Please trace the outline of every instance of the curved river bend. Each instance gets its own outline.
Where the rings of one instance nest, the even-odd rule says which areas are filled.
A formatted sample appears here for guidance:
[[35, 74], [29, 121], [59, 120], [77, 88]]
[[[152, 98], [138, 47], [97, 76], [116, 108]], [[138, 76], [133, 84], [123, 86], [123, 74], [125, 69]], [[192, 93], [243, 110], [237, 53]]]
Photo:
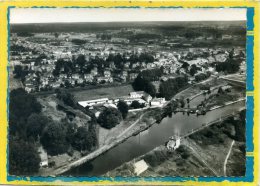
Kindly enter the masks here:
[[[189, 115], [181, 113], [173, 114], [171, 118], [169, 117], [163, 119], [160, 124], [155, 124], [147, 130], [143, 132], [136, 136], [132, 136], [122, 143], [101, 155], [95, 159], [71, 170], [63, 174], [65, 175], [82, 176], [99, 176], [119, 166], [124, 163], [129, 161], [150, 151], [156, 147], [161, 145], [165, 143], [169, 138], [175, 134], [184, 134], [193, 129], [200, 127], [203, 123], [207, 123], [215, 120], [223, 116], [231, 114], [236, 111], [245, 106], [245, 101], [241, 101], [209, 112], [205, 115], [197, 116], [194, 114]], [[199, 104], [205, 98], [202, 94], [190, 102], [190, 106], [193, 107]]]

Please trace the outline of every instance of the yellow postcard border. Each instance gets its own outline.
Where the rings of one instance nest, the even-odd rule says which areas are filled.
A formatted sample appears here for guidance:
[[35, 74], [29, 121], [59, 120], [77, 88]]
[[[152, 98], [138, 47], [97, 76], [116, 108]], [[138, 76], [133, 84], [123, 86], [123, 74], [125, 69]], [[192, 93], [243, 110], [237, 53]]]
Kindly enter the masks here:
[[259, 25], [255, 23], [259, 23], [259, 3], [255, 1], [207, 1], [209, 0], [201, 1], [195, 1], [191, 0], [183, 1], [179, 1], [173, 0], [160, 2], [162, 1], [72, 1], [43, 0], [33, 1], [18, 0], [16, 1], [4, 1], [0, 2], [0, 15], [1, 19], [0, 26], [0, 49], [1, 53], [0, 58], [0, 75], [1, 79], [0, 84], [0, 134], [1, 138], [0, 143], [0, 184], [17, 184], [24, 185], [22, 184], [37, 185], [55, 185], [59, 184], [66, 185], [77, 184], [75, 185], [88, 184], [106, 184], [123, 185], [127, 184], [162, 185], [170, 185], [174, 182], [166, 182], [168, 181], [160, 182], [155, 181], [151, 182], [140, 180], [137, 182], [121, 181], [123, 182], [114, 182], [113, 179], [106, 181], [89, 182], [85, 181], [81, 182], [76, 181], [66, 182], [59, 180], [52, 182], [47, 182], [31, 181], [27, 179], [11, 181], [7, 181], [7, 161], [6, 157], [7, 153], [7, 101], [7, 95], [8, 75], [7, 71], [8, 63], [8, 20], [7, 22], [8, 7], [64, 7], [102, 7], [106, 8], [113, 7], [170, 7], [174, 6], [186, 8], [203, 7], [253, 7], [255, 11], [254, 20], [255, 25], [253, 31], [248, 31], [247, 35], [254, 36], [254, 91], [248, 91], [246, 95], [254, 97], [254, 123], [255, 123], [253, 131], [254, 139], [254, 152], [247, 152], [247, 156], [254, 157], [254, 170], [253, 175], [255, 179], [251, 182], [231, 182], [227, 181], [219, 182], [214, 181], [212, 182], [199, 182], [195, 181], [175, 182], [173, 184], [182, 185], [235, 185], [233, 186], [242, 185], [257, 185], [258, 181], [259, 170], [258, 166], [259, 166], [258, 150], [259, 146], [259, 136], [258, 134], [259, 128], [257, 124], [259, 120], [258, 111], [259, 113], [258, 101], [259, 101], [258, 97], [259, 71], [259, 64], [256, 62], [259, 61]]

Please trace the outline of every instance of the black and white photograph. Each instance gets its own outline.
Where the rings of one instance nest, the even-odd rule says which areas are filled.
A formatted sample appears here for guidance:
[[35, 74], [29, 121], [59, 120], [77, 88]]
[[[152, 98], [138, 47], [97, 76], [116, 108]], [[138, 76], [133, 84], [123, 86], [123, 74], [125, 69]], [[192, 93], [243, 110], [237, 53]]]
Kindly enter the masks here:
[[8, 167], [9, 175], [22, 176], [115, 177], [199, 177], [245, 177], [246, 167], [246, 139], [245, 135], [246, 119], [246, 41], [247, 20], [245, 8], [20, 8], [10, 8], [9, 27], [9, 80]]

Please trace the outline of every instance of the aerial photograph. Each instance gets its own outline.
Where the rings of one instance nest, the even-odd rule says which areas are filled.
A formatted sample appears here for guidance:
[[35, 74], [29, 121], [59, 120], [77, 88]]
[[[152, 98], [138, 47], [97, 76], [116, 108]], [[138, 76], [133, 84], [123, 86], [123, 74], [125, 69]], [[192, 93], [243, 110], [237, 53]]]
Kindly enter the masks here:
[[9, 46], [9, 63], [8, 67], [9, 79], [8, 93], [9, 97], [8, 174], [18, 176], [61, 176], [84, 177], [98, 176], [107, 177], [158, 177], [162, 176], [181, 177], [218, 177], [245, 176], [246, 168], [245, 146], [246, 106], [246, 12], [243, 8], [204, 9], [198, 8], [180, 9], [147, 9], [67, 8], [10, 8]]

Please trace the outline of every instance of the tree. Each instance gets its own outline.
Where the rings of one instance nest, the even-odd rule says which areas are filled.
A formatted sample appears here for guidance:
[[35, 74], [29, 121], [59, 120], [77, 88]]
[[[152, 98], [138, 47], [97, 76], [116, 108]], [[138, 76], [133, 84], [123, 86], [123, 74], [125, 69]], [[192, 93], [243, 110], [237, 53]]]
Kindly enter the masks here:
[[161, 97], [165, 97], [168, 100], [172, 98], [180, 89], [187, 85], [188, 80], [186, 76], [182, 77], [178, 77], [174, 79], [168, 79], [167, 81], [161, 82], [159, 89], [159, 92]]
[[147, 83], [148, 85], [148, 81], [143, 78], [142, 77], [140, 73], [136, 78], [132, 84], [133, 88], [133, 89], [137, 91], [144, 90], [144, 88], [146, 85]]
[[44, 129], [43, 134], [41, 138], [41, 142], [45, 150], [46, 149], [49, 155], [56, 155], [64, 153], [68, 150], [69, 145], [67, 141], [66, 140], [66, 129], [61, 123], [55, 122], [51, 122], [53, 123], [49, 123], [47, 127]]
[[200, 81], [207, 79], [210, 75], [210, 73], [205, 73], [207, 74], [203, 73], [201, 73], [196, 75], [195, 76], [195, 81], [199, 82]]
[[10, 92], [9, 114], [9, 122], [10, 132], [12, 133], [25, 131], [26, 127], [26, 121], [29, 116], [33, 113], [40, 113], [42, 108], [41, 104], [39, 103], [33, 95], [27, 93], [24, 89], [20, 88], [19, 89], [15, 89]]
[[137, 76], [132, 84], [134, 90], [139, 91], [144, 91], [149, 94], [153, 97], [156, 95], [156, 90], [155, 86], [150, 82], [152, 81], [159, 80], [159, 76], [160, 78], [162, 74], [162, 70], [158, 68], [159, 69], [145, 70], [143, 71]]
[[234, 50], [233, 48], [230, 52], [228, 57], [225, 62], [219, 63], [217, 63], [216, 67], [216, 71], [221, 72], [221, 71], [229, 73], [235, 73], [239, 71], [240, 67], [241, 60], [235, 60], [234, 57]]
[[86, 43], [86, 41], [81, 39], [72, 39], [72, 41], [70, 41], [76, 45], [82, 45]]
[[27, 124], [26, 129], [27, 137], [33, 137], [35, 140], [39, 137], [37, 136], [41, 136], [42, 132], [45, 127], [50, 121], [47, 117], [42, 115], [43, 114], [38, 114], [32, 113], [27, 120]]
[[57, 95], [56, 94], [57, 98], [64, 102], [66, 105], [73, 107], [75, 106], [75, 102], [74, 95], [65, 90], [59, 90], [59, 89], [56, 91]]
[[239, 116], [239, 120], [234, 122], [233, 122], [235, 129], [235, 138], [237, 141], [241, 141], [245, 142], [246, 138], [246, 125], [245, 127], [246, 123], [246, 119], [245, 121], [246, 114], [246, 110], [244, 110], [240, 112]]
[[190, 72], [189, 72], [191, 76], [194, 76], [197, 72], [197, 67], [194, 63], [192, 66], [191, 64]]
[[142, 106], [139, 102], [135, 100], [135, 102], [134, 100], [131, 104], [131, 107], [135, 109], [141, 108]]
[[58, 38], [59, 37], [59, 33], [55, 32], [57, 33], [54, 33], [55, 38]]
[[80, 151], [85, 150], [91, 150], [96, 144], [96, 134], [92, 132], [87, 130], [86, 127], [79, 127], [77, 130], [77, 131], [74, 136], [72, 144], [73, 147]]
[[10, 138], [9, 149], [9, 173], [12, 175], [29, 175], [37, 173], [39, 169], [40, 159], [38, 152], [37, 154], [37, 149], [35, 145], [31, 143], [25, 141], [21, 139], [16, 139], [13, 137]]
[[180, 107], [183, 108], [184, 108], [185, 104], [184, 99], [180, 99]]
[[14, 72], [12, 72], [16, 75], [13, 77], [18, 78], [19, 78], [23, 80], [28, 73], [28, 71], [24, 70], [24, 68], [20, 65], [16, 65], [14, 68]]
[[81, 67], [79, 68], [83, 68], [86, 62], [85, 56], [83, 55], [79, 55], [76, 60], [76, 63]]
[[182, 67], [180, 68], [184, 68], [186, 71], [188, 69], [189, 65], [187, 62], [183, 62]]
[[77, 125], [75, 123], [67, 122], [67, 120], [63, 119], [65, 120], [60, 122], [64, 123], [62, 124], [66, 126], [66, 141], [71, 144], [74, 142], [74, 136], [77, 130]]
[[117, 109], [113, 108], [105, 108], [101, 113], [98, 118], [98, 120], [97, 120], [100, 125], [101, 126], [105, 128], [110, 129], [114, 127], [120, 123], [122, 119], [122, 115], [121, 114]]
[[155, 97], [156, 93], [156, 89], [154, 85], [150, 82], [148, 82], [146, 86], [144, 91], [146, 92], [153, 97]]
[[128, 108], [129, 110], [127, 103], [124, 101], [120, 100], [117, 105], [118, 110], [121, 112], [123, 119], [125, 119], [128, 113]]

